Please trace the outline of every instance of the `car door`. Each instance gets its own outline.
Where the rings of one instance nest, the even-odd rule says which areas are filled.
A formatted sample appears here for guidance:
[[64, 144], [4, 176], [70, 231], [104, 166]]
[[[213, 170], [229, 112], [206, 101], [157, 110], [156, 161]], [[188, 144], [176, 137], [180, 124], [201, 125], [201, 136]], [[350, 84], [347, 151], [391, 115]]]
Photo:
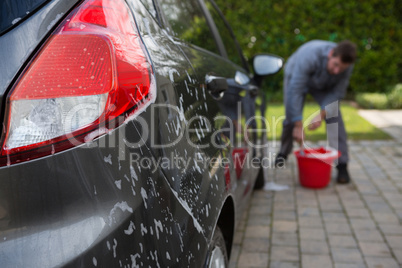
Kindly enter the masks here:
[[[228, 165], [234, 165], [233, 156], [239, 161], [236, 172], [232, 177], [232, 182], [237, 198], [247, 196], [251, 189], [258, 170], [243, 162], [243, 156], [249, 151], [243, 139], [244, 134], [235, 132], [236, 124], [232, 121], [241, 121], [237, 113], [242, 113], [242, 101], [241, 92], [246, 91], [246, 99], [249, 95], [250, 81], [247, 67], [241, 54], [236, 45], [235, 40], [223, 21], [219, 24], [224, 27], [218, 29], [211, 14], [216, 18], [220, 16], [212, 3], [195, 0], [184, 1], [180, 0], [162, 0], [158, 2], [163, 13], [168, 33], [174, 40], [189, 60], [199, 82], [194, 88], [187, 87], [193, 98], [182, 102], [184, 111], [194, 111], [194, 103], [200, 103], [200, 112], [204, 114], [213, 127], [214, 131], [223, 135], [215, 135], [214, 138], [218, 139], [217, 144], [225, 159], [232, 159]], [[226, 90], [217, 94], [208, 90], [208, 80], [212, 78], [224, 78], [229, 86]], [[220, 31], [225, 32], [226, 44], [222, 40]], [[202, 91], [202, 104], [196, 94]], [[215, 148], [209, 148], [210, 154]], [[228, 52], [232, 56], [229, 60]], [[215, 12], [210, 14], [209, 9]]]
[[[208, 242], [213, 232], [227, 195], [228, 189], [227, 185], [231, 184], [230, 179], [235, 177], [231, 162], [224, 162], [225, 150], [220, 146], [211, 146], [211, 143], [224, 144], [225, 140], [215, 129], [219, 129], [220, 121], [214, 122], [214, 116], [220, 113], [218, 105], [207, 91], [204, 80], [200, 80], [181, 47], [185, 45], [182, 41], [168, 33], [166, 29], [159, 26], [160, 20], [150, 18], [149, 14], [142, 14], [144, 18], [137, 21], [154, 67], [158, 90], [155, 102], [151, 107], [151, 112], [143, 114], [146, 122], [151, 122], [150, 132], [147, 136], [147, 145], [153, 152], [157, 163], [150, 163], [161, 168], [174, 194], [178, 200], [187, 211], [190, 222], [183, 221], [183, 236], [190, 236], [186, 241], [186, 248], [193, 246], [199, 249], [205, 249], [197, 236], [198, 232], [207, 238], [202, 242]], [[181, 9], [169, 1], [170, 12], [179, 16]], [[142, 8], [138, 5], [134, 6], [134, 1], [128, 1], [137, 12]], [[195, 232], [188, 232], [187, 227], [192, 224], [196, 227]], [[146, 128], [141, 130], [145, 134]], [[135, 161], [141, 162], [142, 158]]]

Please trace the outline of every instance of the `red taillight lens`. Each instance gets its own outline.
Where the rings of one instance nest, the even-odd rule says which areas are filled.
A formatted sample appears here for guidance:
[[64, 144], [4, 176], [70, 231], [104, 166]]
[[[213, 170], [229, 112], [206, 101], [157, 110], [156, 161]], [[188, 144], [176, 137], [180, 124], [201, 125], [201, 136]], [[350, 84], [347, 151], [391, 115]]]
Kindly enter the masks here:
[[12, 164], [36, 158], [67, 149], [105, 133], [123, 123], [127, 117], [151, 103], [155, 97], [155, 89], [152, 83], [152, 72], [134, 22], [124, 1], [120, 0], [91, 0], [85, 2], [70, 15], [44, 45], [23, 73], [11, 91], [7, 101], [6, 128], [4, 133], [0, 158], [0, 165]]

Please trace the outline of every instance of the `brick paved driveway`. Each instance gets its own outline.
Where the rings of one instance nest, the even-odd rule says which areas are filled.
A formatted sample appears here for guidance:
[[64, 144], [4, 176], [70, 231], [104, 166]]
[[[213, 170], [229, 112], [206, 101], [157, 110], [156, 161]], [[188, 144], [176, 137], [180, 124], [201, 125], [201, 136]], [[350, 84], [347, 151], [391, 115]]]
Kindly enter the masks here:
[[[279, 191], [260, 190], [254, 193], [250, 204], [236, 233], [232, 259], [229, 267], [270, 267], [336, 268], [363, 267], [383, 268], [402, 267], [402, 143], [395, 141], [378, 141], [370, 142], [350, 142], [350, 151], [351, 159], [349, 168], [353, 181], [350, 185], [337, 185], [333, 182], [325, 189], [317, 190], [307, 189], [300, 186], [294, 157], [290, 157], [286, 169], [280, 170], [268, 169], [269, 180], [274, 179], [276, 183], [289, 186], [289, 190]], [[276, 153], [276, 148], [269, 150]], [[334, 170], [332, 177], [336, 176]]]

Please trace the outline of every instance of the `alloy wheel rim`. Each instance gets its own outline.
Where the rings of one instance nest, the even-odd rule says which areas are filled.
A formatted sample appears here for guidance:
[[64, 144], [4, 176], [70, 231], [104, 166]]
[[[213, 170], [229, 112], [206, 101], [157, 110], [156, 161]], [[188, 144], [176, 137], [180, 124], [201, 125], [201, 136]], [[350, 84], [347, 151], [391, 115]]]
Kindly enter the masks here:
[[225, 258], [223, 253], [220, 247], [215, 247], [212, 253], [210, 261], [208, 268], [225, 268]]

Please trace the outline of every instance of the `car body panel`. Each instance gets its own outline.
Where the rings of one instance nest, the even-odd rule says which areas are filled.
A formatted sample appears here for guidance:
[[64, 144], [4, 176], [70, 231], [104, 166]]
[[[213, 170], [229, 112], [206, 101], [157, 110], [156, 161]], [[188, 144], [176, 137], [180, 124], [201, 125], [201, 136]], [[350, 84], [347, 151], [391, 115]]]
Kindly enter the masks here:
[[[245, 168], [239, 177], [236, 173], [232, 158], [233, 146], [212, 147], [211, 141], [224, 146], [228, 141], [220, 131], [224, 125], [215, 117], [223, 114], [217, 102], [205, 88], [205, 75], [212, 72], [232, 80], [238, 71], [245, 72], [244, 68], [231, 63], [226, 58], [176, 40], [163, 26], [162, 19], [158, 14], [151, 12], [140, 1], [130, 0], [127, 3], [133, 15], [154, 72], [157, 94], [155, 102], [135, 118], [131, 119], [112, 132], [89, 143], [52, 155], [29, 161], [0, 168], [0, 267], [51, 267], [55, 266], [78, 267], [96, 266], [101, 267], [135, 266], [168, 267], [203, 267], [211, 248], [210, 242], [217, 222], [235, 225], [230, 217], [220, 218], [223, 207], [232, 202], [236, 205], [236, 211], [230, 211], [238, 220], [249, 196], [258, 170]], [[52, 1], [19, 25], [0, 37], [0, 44], [6, 48], [0, 55], [1, 63], [0, 90], [3, 95], [16, 77], [52, 30], [77, 2], [75, 1]], [[171, 159], [164, 163], [172, 164], [172, 156], [186, 161], [190, 158], [189, 165], [161, 165], [160, 159]], [[224, 234], [233, 235], [234, 227]], [[157, 146], [173, 142], [174, 146]], [[144, 138], [146, 130], [151, 134]], [[230, 159], [225, 165], [222, 159]]]

